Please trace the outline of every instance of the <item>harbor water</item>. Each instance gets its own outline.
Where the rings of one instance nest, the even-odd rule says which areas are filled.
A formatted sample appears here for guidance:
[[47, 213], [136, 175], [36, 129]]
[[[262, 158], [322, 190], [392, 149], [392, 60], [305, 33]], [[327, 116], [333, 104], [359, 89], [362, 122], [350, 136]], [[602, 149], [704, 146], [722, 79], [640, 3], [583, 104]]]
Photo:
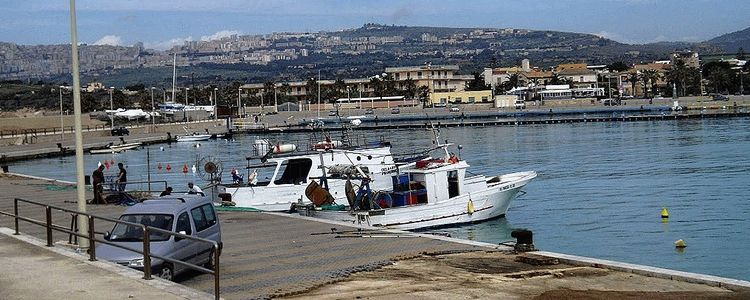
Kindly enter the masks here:
[[[500, 243], [512, 240], [509, 233], [514, 229], [523, 228], [533, 230], [536, 247], [543, 250], [646, 265], [746, 280], [750, 280], [750, 201], [747, 191], [750, 177], [750, 118], [704, 119], [643, 122], [575, 123], [493, 127], [469, 127], [441, 129], [441, 139], [464, 146], [459, 155], [471, 165], [469, 171], [476, 174], [495, 175], [519, 171], [534, 170], [540, 175], [525, 188], [526, 193], [515, 199], [506, 217], [475, 224], [429, 230], [476, 241]], [[234, 141], [212, 141], [153, 145], [141, 150], [115, 154], [85, 156], [87, 173], [93, 171], [100, 162], [123, 162], [127, 167], [129, 181], [146, 180], [149, 169], [152, 180], [167, 180], [176, 192], [185, 191], [188, 180], [205, 185], [198, 159], [210, 157], [221, 162], [226, 182], [233, 167], [243, 172], [256, 136], [238, 135]], [[73, 181], [75, 177], [74, 156], [13, 163], [13, 172]], [[403, 153], [431, 146], [432, 132], [425, 130], [398, 130], [386, 132], [363, 132], [375, 140], [382, 136], [393, 142], [393, 153]], [[260, 137], [273, 141], [308, 140], [300, 134], [274, 134]], [[674, 242], [679, 239], [686, 241], [687, 248], [675, 249]], [[670, 216], [666, 222], [659, 216], [663, 207], [668, 209]], [[109, 177], [116, 174], [116, 165], [104, 171]]]

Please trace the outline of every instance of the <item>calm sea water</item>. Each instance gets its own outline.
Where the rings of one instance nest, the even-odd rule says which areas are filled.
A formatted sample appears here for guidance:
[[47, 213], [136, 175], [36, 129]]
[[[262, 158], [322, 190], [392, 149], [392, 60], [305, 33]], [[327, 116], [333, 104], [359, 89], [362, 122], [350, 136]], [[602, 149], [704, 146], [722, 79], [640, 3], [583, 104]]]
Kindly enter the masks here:
[[[750, 280], [750, 198], [747, 193], [750, 177], [750, 118], [672, 121], [556, 124], [507, 127], [461, 128], [441, 129], [441, 137], [464, 147], [460, 154], [473, 166], [468, 170], [474, 173], [492, 175], [535, 169], [540, 175], [525, 188], [526, 193], [514, 201], [506, 217], [477, 224], [435, 230], [457, 237], [492, 243], [512, 240], [510, 233], [514, 228], [532, 229], [536, 247], [544, 250], [708, 274]], [[201, 182], [200, 174], [191, 170], [197, 159], [208, 155], [221, 159], [226, 175], [232, 167], [242, 168], [255, 136], [241, 136], [235, 141], [204, 141], [198, 149], [191, 143], [150, 146], [152, 180], [169, 180], [176, 191], [184, 190], [188, 181]], [[12, 171], [74, 181], [74, 156], [17, 163], [11, 166]], [[89, 173], [104, 159], [127, 164], [131, 181], [146, 179], [146, 150], [111, 155], [86, 155], [86, 169]], [[387, 136], [394, 144], [394, 153], [420, 149], [430, 144], [431, 133], [427, 131], [403, 130], [387, 132], [368, 132], [373, 136]], [[303, 135], [284, 134], [265, 137], [273, 140], [303, 140]], [[683, 251], [676, 251], [673, 242], [684, 239], [689, 246]], [[668, 207], [671, 216], [666, 224], [661, 221], [660, 210]], [[187, 175], [181, 172], [186, 163], [189, 169]], [[115, 175], [115, 167], [105, 172], [109, 175]], [[168, 163], [172, 168], [171, 172], [165, 171]]]

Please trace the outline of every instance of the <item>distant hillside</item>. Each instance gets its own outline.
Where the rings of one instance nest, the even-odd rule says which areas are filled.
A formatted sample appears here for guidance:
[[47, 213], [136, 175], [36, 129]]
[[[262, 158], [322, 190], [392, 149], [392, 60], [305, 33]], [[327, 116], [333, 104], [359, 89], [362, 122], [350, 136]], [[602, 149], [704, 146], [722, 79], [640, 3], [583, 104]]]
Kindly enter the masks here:
[[[637, 45], [625, 44], [592, 34], [508, 28], [456, 28], [365, 24], [364, 26], [339, 31], [306, 33], [279, 33], [228, 37], [219, 40], [187, 42], [168, 51], [144, 50], [141, 43], [131, 47], [87, 46], [81, 48], [81, 69], [84, 82], [101, 81], [110, 86], [122, 86], [138, 84], [156, 85], [172, 82], [168, 67], [172, 61], [172, 53], [177, 52], [178, 73], [190, 75], [189, 82], [179, 79], [177, 84], [217, 84], [233, 82], [249, 82], [305, 80], [316, 76], [319, 71], [324, 78], [353, 78], [370, 76], [381, 73], [385, 67], [420, 65], [427, 63], [459, 65], [461, 74], [469, 74], [490, 66], [516, 66], [524, 59], [529, 59], [533, 66], [548, 68], [562, 63], [583, 62], [594, 65], [607, 64], [620, 61], [628, 64], [668, 59], [670, 53], [677, 50], [694, 50], [702, 55], [724, 52], [717, 44], [707, 43], [668, 42]], [[70, 49], [68, 45], [28, 46], [0, 42], [0, 80], [28, 80], [45, 79], [60, 82], [70, 82]]]
[[727, 53], [737, 53], [739, 48], [743, 48], [746, 52], [750, 50], [750, 27], [746, 28], [746, 29], [722, 35], [705, 42], [720, 48]]

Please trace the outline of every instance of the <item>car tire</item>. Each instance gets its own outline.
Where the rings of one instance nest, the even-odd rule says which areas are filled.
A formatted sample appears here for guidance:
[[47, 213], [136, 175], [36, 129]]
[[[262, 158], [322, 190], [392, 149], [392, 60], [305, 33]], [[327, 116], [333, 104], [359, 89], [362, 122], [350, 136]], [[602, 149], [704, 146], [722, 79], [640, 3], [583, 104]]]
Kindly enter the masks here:
[[174, 270], [171, 264], [164, 264], [158, 268], [158, 272], [156, 273], [157, 277], [161, 278], [166, 280], [173, 281], [174, 277]]
[[215, 264], [214, 257], [214, 251], [212, 248], [209, 252], [208, 260], [204, 265], [205, 268], [214, 270], [214, 262]]

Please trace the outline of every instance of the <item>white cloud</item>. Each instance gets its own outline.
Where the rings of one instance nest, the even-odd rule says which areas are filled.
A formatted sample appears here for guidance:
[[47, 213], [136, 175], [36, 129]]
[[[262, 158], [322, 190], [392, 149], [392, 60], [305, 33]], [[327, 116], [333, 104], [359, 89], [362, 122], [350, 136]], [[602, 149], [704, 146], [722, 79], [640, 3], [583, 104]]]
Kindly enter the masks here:
[[222, 30], [208, 36], [201, 36], [200, 40], [202, 41], [206, 41], [217, 40], [228, 37], [232, 35], [241, 35], [242, 33], [241, 31], [233, 30]]
[[101, 38], [92, 44], [97, 45], [102, 45], [121, 46], [123, 45], [122, 39], [120, 36], [112, 35], [106, 35]]
[[181, 45], [188, 41], [193, 41], [192, 35], [184, 38], [180, 37], [164, 41], [148, 42], [144, 42], [144, 47], [147, 49], [152, 49], [164, 51], [164, 50], [168, 50], [177, 45]]

